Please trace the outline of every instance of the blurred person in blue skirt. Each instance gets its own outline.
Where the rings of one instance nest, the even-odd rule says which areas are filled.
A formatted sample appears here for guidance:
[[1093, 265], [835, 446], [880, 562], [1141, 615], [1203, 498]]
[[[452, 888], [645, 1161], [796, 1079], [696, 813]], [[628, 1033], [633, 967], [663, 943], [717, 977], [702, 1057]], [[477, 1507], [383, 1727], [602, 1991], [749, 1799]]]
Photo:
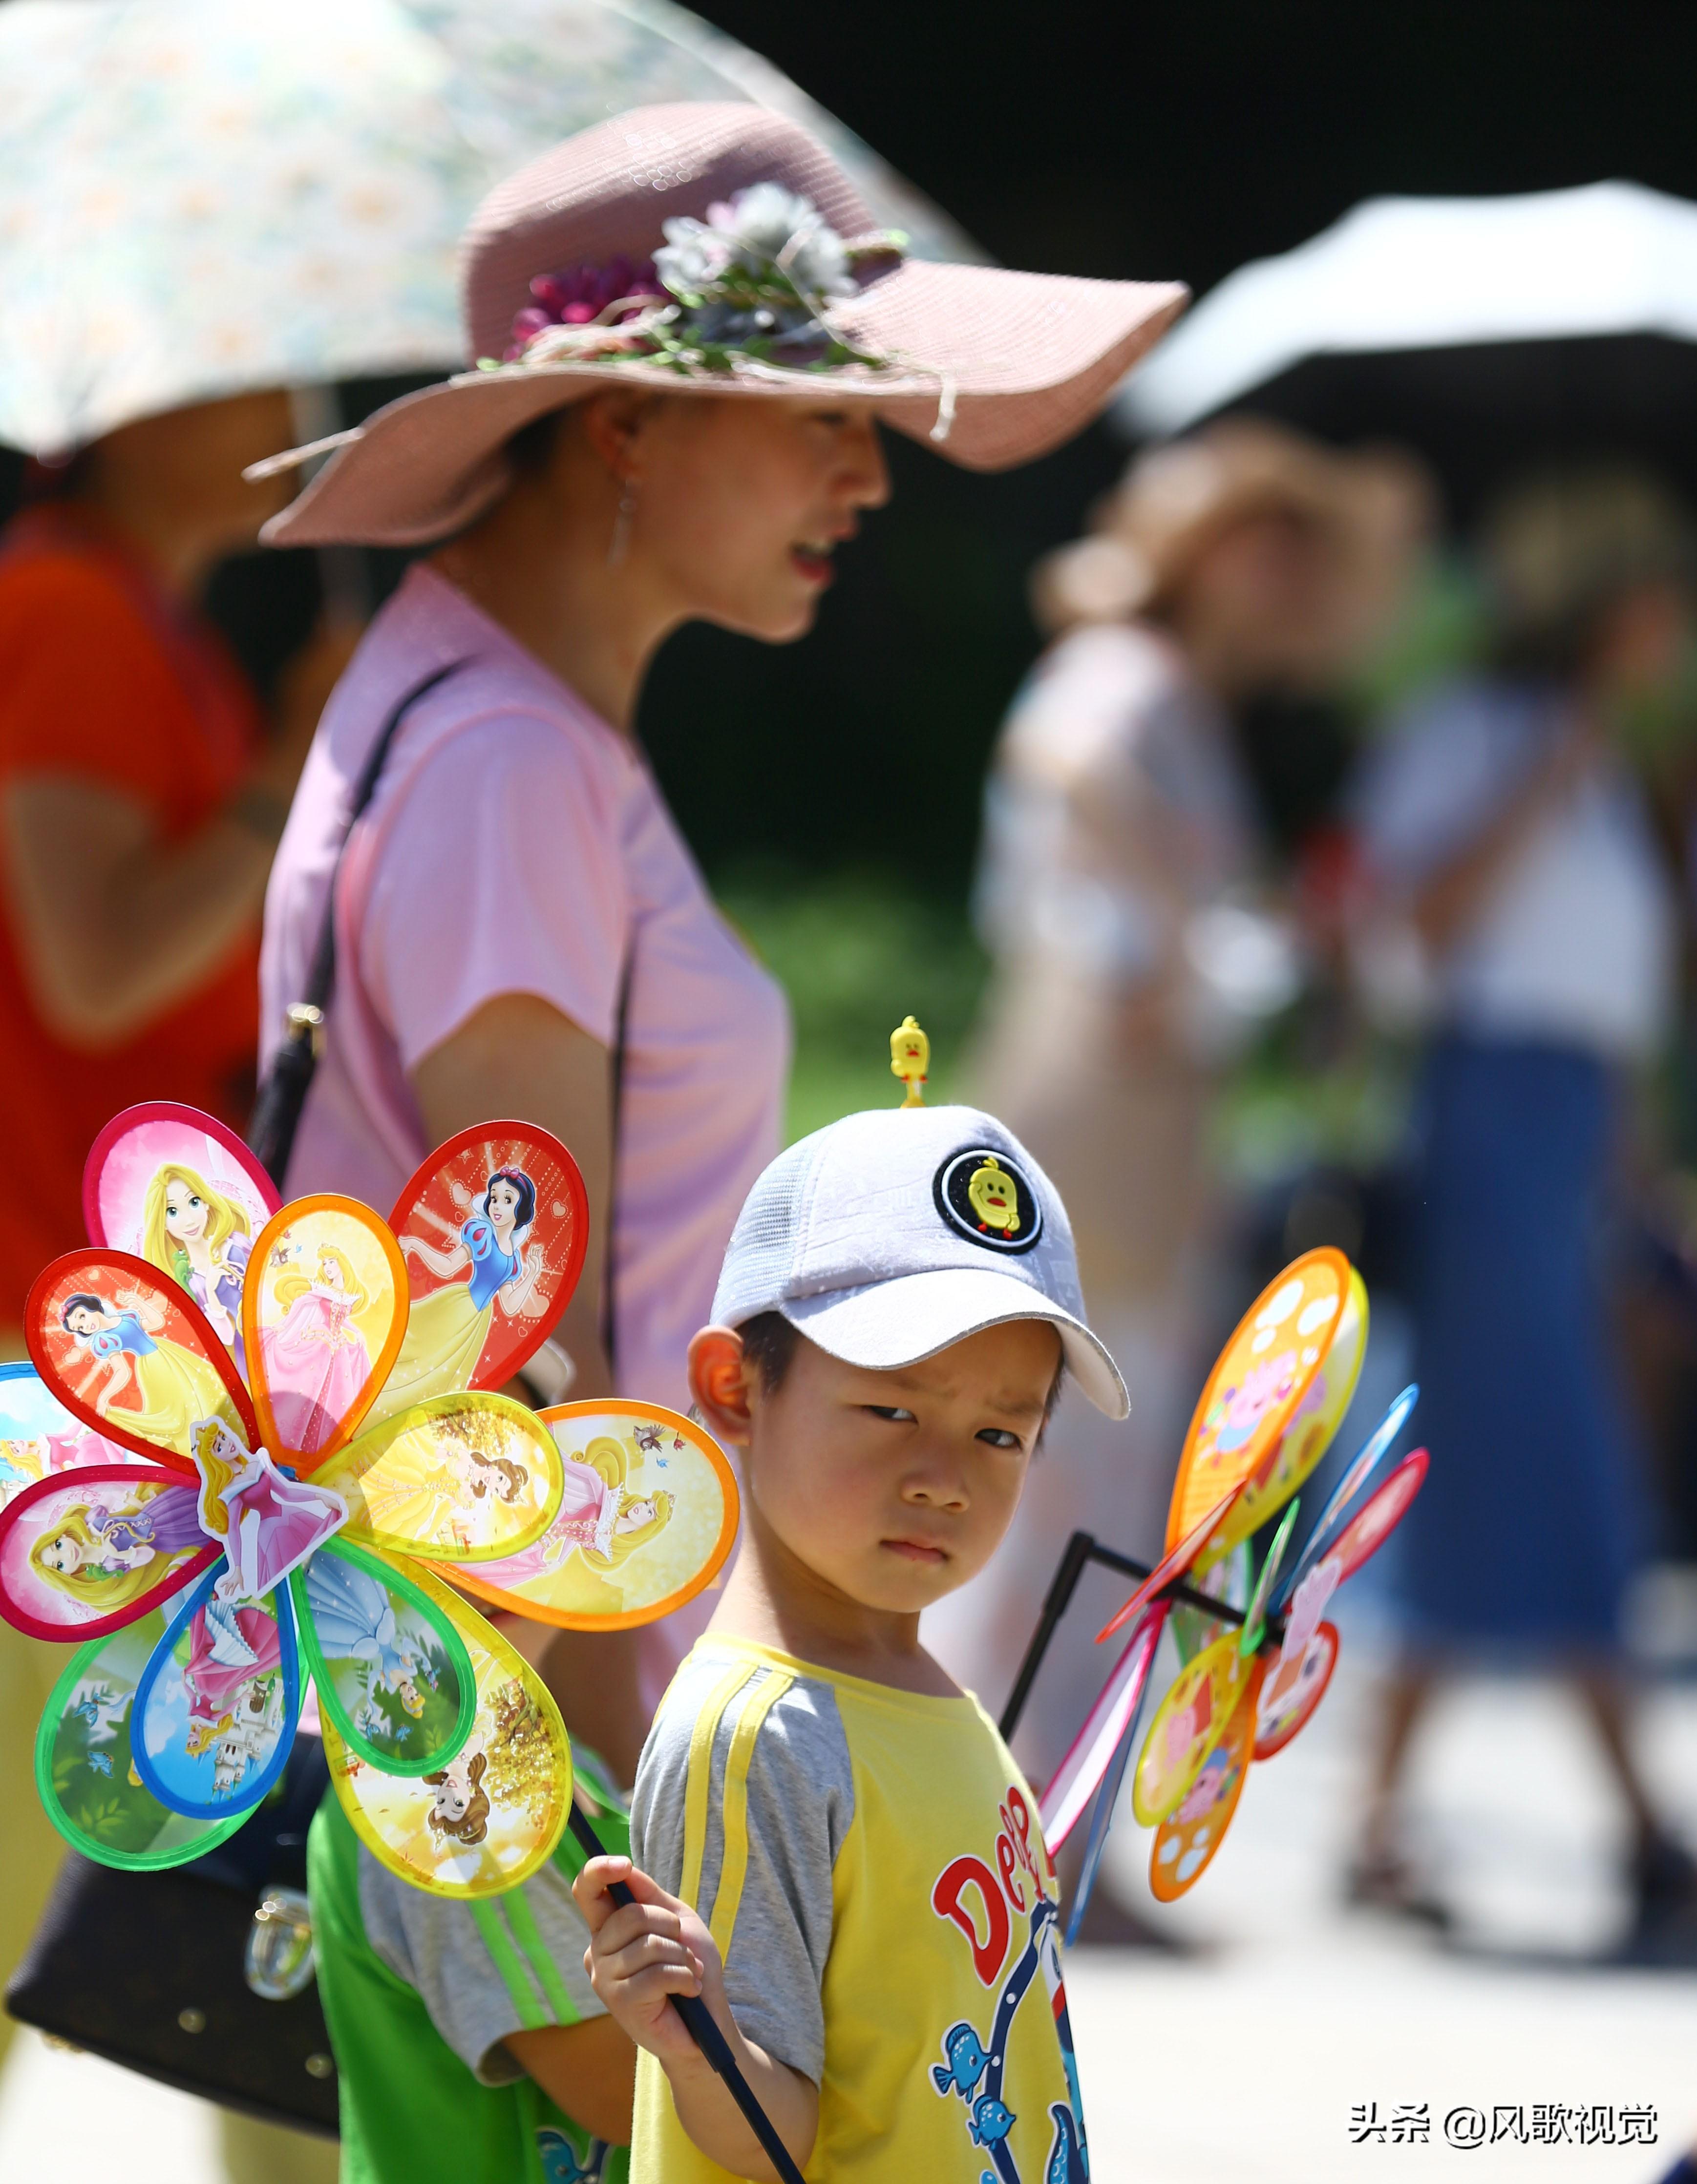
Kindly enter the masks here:
[[1697, 1870], [1659, 1815], [1633, 1752], [1618, 1632], [1624, 1592], [1650, 1542], [1640, 1462], [1610, 1333], [1602, 1251], [1626, 1171], [1633, 1088], [1672, 1034], [1679, 947], [1677, 868], [1659, 839], [1652, 793], [1666, 768], [1678, 681], [1693, 637], [1697, 538], [1683, 510], [1655, 484], [1628, 472], [1594, 471], [1532, 479], [1507, 495], [1485, 524], [1480, 547], [1498, 634], [1490, 669], [1418, 699], [1369, 757], [1356, 806], [1370, 879], [1423, 985], [1432, 1030], [1418, 1099], [1415, 1310], [1422, 1436], [1434, 1453], [1427, 1485], [1407, 1521], [1399, 1580], [1407, 1648], [1387, 1691], [1377, 1771], [1349, 1889], [1354, 1899], [1445, 1923], [1447, 1908], [1413, 1869], [1402, 1837], [1398, 1791], [1412, 1737], [1444, 1670], [1487, 1660], [1552, 1667], [1571, 1677], [1631, 1822], [1632, 1947], [1647, 1947], [1697, 1914]]

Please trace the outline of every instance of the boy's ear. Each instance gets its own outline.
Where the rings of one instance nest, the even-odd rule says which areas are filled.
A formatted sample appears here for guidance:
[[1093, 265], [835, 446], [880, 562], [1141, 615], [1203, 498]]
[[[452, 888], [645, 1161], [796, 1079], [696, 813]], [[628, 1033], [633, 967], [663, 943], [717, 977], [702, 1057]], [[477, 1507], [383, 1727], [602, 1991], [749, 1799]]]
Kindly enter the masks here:
[[734, 1446], [746, 1446], [751, 1432], [751, 1379], [754, 1377], [740, 1333], [728, 1327], [711, 1326], [699, 1331], [691, 1340], [688, 1353], [688, 1373], [691, 1393], [714, 1436]]

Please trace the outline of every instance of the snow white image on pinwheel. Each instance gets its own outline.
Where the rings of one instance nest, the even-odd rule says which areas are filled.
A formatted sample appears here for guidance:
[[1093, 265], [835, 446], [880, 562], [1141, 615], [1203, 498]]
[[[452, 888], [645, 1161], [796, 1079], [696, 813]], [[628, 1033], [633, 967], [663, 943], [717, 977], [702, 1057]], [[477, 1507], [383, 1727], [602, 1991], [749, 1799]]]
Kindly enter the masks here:
[[[4, 1368], [0, 1412], [28, 1424], [0, 1475], [0, 1613], [28, 1635], [78, 1644], [44, 1711], [35, 1752], [38, 1787], [53, 1825], [81, 1852], [108, 1864], [146, 1870], [189, 1861], [233, 1832], [273, 1787], [289, 1754], [310, 1677], [336, 1792], [371, 1852], [414, 1884], [468, 1897], [511, 1888], [549, 1856], [565, 1824], [572, 1786], [569, 1741], [549, 1691], [518, 1653], [449, 1583], [560, 1623], [580, 1618], [509, 1595], [564, 1512], [565, 1448], [609, 1424], [601, 1405], [563, 1405], [540, 1415], [494, 1391], [533, 1351], [572, 1291], [587, 1246], [587, 1201], [572, 1156], [544, 1131], [503, 1123], [460, 1134], [410, 1179], [388, 1223], [354, 1200], [318, 1195], [282, 1205], [249, 1152], [209, 1116], [159, 1104], [117, 1117], [91, 1151], [83, 1196], [92, 1245], [54, 1261], [36, 1281], [25, 1312], [31, 1368]], [[639, 1431], [677, 1441], [715, 1543], [698, 1581], [714, 1574], [735, 1527], [734, 1489], [721, 1455], [685, 1422], [645, 1407]]]

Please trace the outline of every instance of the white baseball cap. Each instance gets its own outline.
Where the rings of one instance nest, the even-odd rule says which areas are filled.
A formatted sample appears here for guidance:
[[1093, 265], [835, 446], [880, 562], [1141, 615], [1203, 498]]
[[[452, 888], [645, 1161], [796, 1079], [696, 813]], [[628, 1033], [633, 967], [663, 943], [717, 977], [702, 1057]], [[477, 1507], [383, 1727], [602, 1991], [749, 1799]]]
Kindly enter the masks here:
[[1127, 1390], [1108, 1351], [1086, 1325], [1070, 1227], [1061, 1200], [1044, 1173], [1006, 1128], [977, 1108], [953, 1106], [857, 1112], [797, 1142], [766, 1168], [745, 1201], [726, 1255], [712, 1307], [714, 1323], [734, 1327], [773, 1310], [829, 1354], [870, 1370], [892, 1370], [917, 1362], [982, 1329], [1018, 1320], [1047, 1320], [1060, 1333], [1067, 1365], [1091, 1403], [1114, 1419], [1128, 1414]]

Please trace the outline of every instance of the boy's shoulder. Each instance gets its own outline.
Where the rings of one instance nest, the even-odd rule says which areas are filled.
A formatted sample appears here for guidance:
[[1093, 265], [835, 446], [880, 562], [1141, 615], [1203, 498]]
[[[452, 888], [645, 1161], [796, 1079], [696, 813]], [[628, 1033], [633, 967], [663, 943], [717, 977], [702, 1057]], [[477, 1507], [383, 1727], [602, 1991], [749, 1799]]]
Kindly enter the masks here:
[[710, 1638], [699, 1642], [680, 1666], [657, 1711], [639, 1762], [631, 1818], [634, 1853], [645, 1866], [656, 1831], [680, 1836], [690, 1790], [714, 1812], [722, 1811], [728, 1787], [734, 1802], [746, 1800], [751, 1790], [759, 1805], [775, 1803], [795, 1815], [835, 1806], [838, 1835], [853, 1816], [852, 1769], [842, 1714], [829, 1680], [801, 1663], [740, 1641]]
[[747, 1641], [713, 1634], [701, 1641], [681, 1664], [657, 1711], [640, 1760], [632, 1813], [633, 1855], [669, 1888], [701, 1877], [695, 1863], [704, 1853], [710, 1867], [723, 1819], [758, 1830], [776, 1825], [793, 1841], [814, 1838], [833, 1864], [862, 1802], [932, 1808], [944, 1828], [947, 1808], [990, 1795], [990, 1809], [1021, 1779], [993, 1723], [974, 1696], [931, 1697], [836, 1672]]

